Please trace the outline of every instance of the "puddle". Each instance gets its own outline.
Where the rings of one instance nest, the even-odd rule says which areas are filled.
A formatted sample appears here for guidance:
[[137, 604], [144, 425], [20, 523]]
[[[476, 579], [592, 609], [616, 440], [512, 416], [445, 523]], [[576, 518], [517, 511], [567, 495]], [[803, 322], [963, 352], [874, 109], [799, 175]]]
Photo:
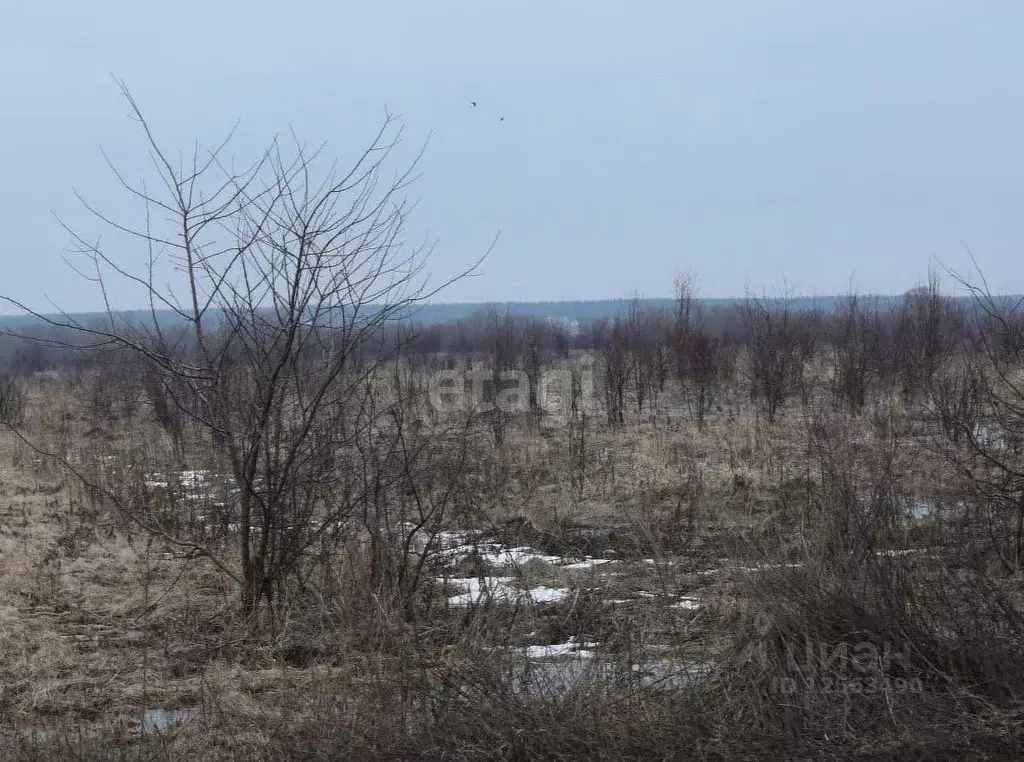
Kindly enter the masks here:
[[[134, 736], [150, 736], [168, 732], [184, 726], [196, 720], [200, 715], [200, 710], [195, 707], [171, 708], [160, 707], [144, 710], [141, 715], [135, 714], [127, 718], [127, 732]], [[105, 737], [124, 729], [125, 725], [118, 722], [111, 722], [111, 724], [92, 723], [58, 727], [31, 726], [17, 731], [21, 743], [36, 746], [50, 743], [63, 739], [80, 739], [84, 737]]]
[[1011, 438], [1008, 431], [999, 424], [991, 423], [979, 423], [972, 429], [972, 436], [974, 440], [979, 446], [987, 448], [1001, 450], [1008, 449]]
[[937, 506], [930, 502], [918, 500], [911, 503], [908, 508], [909, 515], [913, 519], [924, 519], [933, 515], [937, 510]]
[[184, 708], [156, 708], [145, 710], [140, 719], [133, 720], [133, 732], [137, 734], [148, 735], [161, 733], [187, 724], [197, 719], [200, 713], [198, 708], [192, 707]]

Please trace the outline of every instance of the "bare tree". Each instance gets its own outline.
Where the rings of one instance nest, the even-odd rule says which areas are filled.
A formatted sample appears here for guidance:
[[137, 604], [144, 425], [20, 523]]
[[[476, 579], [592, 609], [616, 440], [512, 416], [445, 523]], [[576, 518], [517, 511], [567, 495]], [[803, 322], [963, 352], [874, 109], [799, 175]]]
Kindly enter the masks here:
[[706, 330], [703, 312], [696, 303], [696, 276], [690, 274], [676, 279], [675, 294], [676, 307], [671, 338], [666, 342], [672, 353], [675, 374], [686, 397], [688, 407], [699, 428], [703, 428], [707, 414], [714, 403], [722, 381], [731, 373], [734, 362], [734, 355], [724, 342]]
[[[491, 362], [490, 378], [485, 381], [483, 392], [487, 418], [490, 422], [495, 441], [499, 447], [503, 444], [507, 427], [514, 411], [506, 398], [519, 393], [514, 377], [519, 362], [523, 340], [521, 327], [508, 312], [503, 314], [495, 308], [491, 308], [484, 314], [486, 343]], [[522, 407], [521, 400], [513, 399], [516, 407]]]
[[583, 367], [575, 363], [570, 370], [569, 409], [567, 430], [570, 485], [571, 493], [578, 502], [583, 499], [586, 483], [587, 439], [588, 418], [584, 405]]
[[943, 296], [937, 272], [930, 269], [926, 283], [907, 292], [898, 315], [897, 345], [900, 351], [900, 364], [899, 369], [903, 394], [909, 398], [928, 390], [933, 378], [943, 362], [958, 344], [962, 336], [963, 324], [963, 312]]
[[642, 415], [645, 402], [650, 399], [654, 408], [654, 399], [659, 387], [658, 377], [661, 355], [661, 333], [657, 314], [645, 308], [637, 297], [630, 302], [625, 325], [625, 338], [629, 367], [629, 377], [632, 383], [638, 415]]
[[[945, 436], [938, 444], [940, 451], [955, 468], [975, 500], [980, 517], [987, 519], [991, 548], [1010, 572], [1024, 568], [1024, 388], [1019, 377], [1024, 363], [1024, 323], [1021, 299], [994, 296], [979, 269], [977, 284], [953, 273], [957, 280], [972, 294], [975, 325], [974, 339], [964, 344], [957, 363], [947, 362], [942, 371], [936, 370], [930, 407]], [[933, 343], [944, 352], [948, 351], [947, 337]]]
[[873, 371], [872, 363], [876, 350], [876, 343], [879, 337], [872, 320], [873, 315], [865, 310], [858, 296], [851, 293], [841, 303], [829, 321], [828, 330], [832, 356], [832, 391], [835, 402], [844, 401], [852, 411], [859, 412], [865, 405]]
[[681, 384], [690, 376], [690, 357], [689, 336], [694, 329], [695, 315], [696, 278], [691, 275], [677, 277], [674, 285], [675, 293], [675, 309], [672, 347], [674, 354], [675, 375]]
[[[139, 223], [116, 219], [84, 202], [95, 217], [142, 254], [129, 264], [73, 229], [79, 272], [98, 287], [107, 307], [103, 325], [84, 325], [67, 316], [49, 319], [9, 296], [4, 299], [52, 324], [77, 331], [83, 348], [116, 348], [138, 356], [166, 392], [165, 402], [205, 435], [212, 452], [226, 467], [237, 486], [237, 553], [234, 557], [173, 533], [123, 501], [118, 506], [150, 531], [207, 557], [238, 583], [243, 609], [252, 615], [264, 600], [271, 603], [307, 549], [354, 515], [372, 498], [354, 475], [369, 458], [367, 447], [394, 432], [389, 406], [376, 400], [376, 380], [391, 356], [383, 339], [387, 326], [451, 281], [432, 287], [423, 272], [429, 247], [408, 248], [404, 238], [411, 205], [403, 195], [414, 178], [418, 157], [397, 173], [389, 171], [403, 131], [389, 114], [373, 139], [347, 170], [325, 162], [323, 147], [312, 149], [294, 137], [286, 144], [277, 140], [248, 166], [238, 170], [226, 153], [231, 138], [205, 152], [197, 144], [187, 159], [177, 160], [160, 145], [130, 92], [121, 89], [144, 134], [157, 183], [134, 183], [110, 164], [123, 189], [147, 211]], [[110, 295], [114, 282], [140, 290], [149, 301], [149, 319], [133, 321], [118, 313]]]
[[534, 425], [539, 420], [540, 410], [539, 388], [546, 341], [550, 338], [554, 340], [557, 335], [546, 322], [536, 319], [529, 319], [523, 324], [522, 331], [523, 369], [527, 376], [528, 390], [528, 406]]
[[796, 387], [802, 375], [806, 349], [799, 340], [795, 315], [788, 298], [773, 304], [748, 296], [741, 308], [741, 315], [746, 335], [752, 398], [761, 402], [769, 423], [774, 422], [779, 409]]
[[25, 405], [25, 391], [22, 381], [17, 375], [6, 368], [0, 370], [0, 424], [12, 426], [18, 426], [23, 422]]
[[723, 381], [731, 375], [734, 359], [732, 352], [716, 337], [702, 330], [692, 330], [687, 336], [685, 348], [687, 360], [687, 374], [684, 387], [687, 392], [687, 399], [698, 427], [703, 429], [708, 412], [715, 403]]
[[625, 394], [631, 375], [631, 368], [629, 352], [629, 325], [627, 320], [617, 317], [610, 323], [602, 323], [600, 344], [603, 348], [604, 362], [604, 393], [607, 416], [609, 425], [622, 425], [625, 421]]

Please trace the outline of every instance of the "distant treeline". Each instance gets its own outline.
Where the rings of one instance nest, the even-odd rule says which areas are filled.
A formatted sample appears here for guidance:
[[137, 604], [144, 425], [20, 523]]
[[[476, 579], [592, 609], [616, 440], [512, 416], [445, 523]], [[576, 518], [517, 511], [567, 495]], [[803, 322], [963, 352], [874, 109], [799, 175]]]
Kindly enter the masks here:
[[[519, 318], [547, 318], [571, 321], [608, 319], [625, 316], [638, 305], [645, 310], [676, 309], [676, 298], [635, 299], [611, 299], [576, 301], [562, 301], [424, 304], [409, 311], [408, 318], [411, 322], [424, 325], [436, 325], [469, 319], [495, 309], [508, 316]], [[833, 312], [846, 302], [844, 295], [760, 299], [768, 306], [787, 303], [790, 309], [799, 311], [816, 310], [827, 314]], [[45, 324], [33, 315], [0, 315], [0, 329], [14, 331], [39, 328]], [[744, 298], [698, 298], [694, 298], [694, 306], [707, 312], [736, 308], [744, 302]], [[858, 296], [864, 302], [869, 302], [882, 311], [898, 307], [903, 303], [904, 295]], [[50, 315], [53, 320], [70, 319], [85, 325], [104, 323], [108, 318], [104, 312], [72, 314], [68, 316]], [[141, 323], [153, 320], [149, 310], [129, 310], [118, 313], [118, 320]], [[161, 325], [170, 326], [185, 322], [169, 309], [155, 313]], [[962, 303], [968, 310], [973, 300], [969, 297], [945, 297], [951, 301]], [[1011, 301], [1024, 300], [1022, 296], [1001, 297]], [[373, 310], [364, 305], [363, 310]]]
[[[522, 344], [560, 356], [572, 349], [606, 351], [611, 333], [644, 315], [658, 333], [679, 322], [682, 303], [677, 299], [626, 299], [585, 301], [430, 304], [416, 307], [387, 324], [371, 345], [388, 351], [402, 345], [404, 353], [478, 354], [493, 351], [497, 336], [504, 335], [504, 343]], [[188, 354], [192, 341], [187, 320], [172, 311], [152, 312], [140, 310], [120, 312], [112, 317], [99, 312], [59, 316], [0, 316], [0, 364], [21, 376], [57, 367], [86, 367], [105, 357], [103, 336], [60, 325], [70, 323], [102, 330], [115, 324], [119, 333], [127, 326], [154, 341], [153, 317], [161, 326], [161, 336], [172, 344], [164, 349]], [[751, 325], [743, 319], [754, 303], [767, 315], [787, 315], [797, 319], [805, 333], [822, 337], [827, 334], [827, 325], [850, 307], [850, 296], [725, 299], [686, 298], [686, 322], [723, 347], [740, 347], [749, 343]], [[889, 327], [892, 342], [900, 336], [900, 316], [919, 300], [919, 288], [898, 296], [856, 296], [857, 312], [875, 316]], [[932, 299], [941, 301], [951, 313], [961, 316], [962, 330], [986, 317], [979, 313], [978, 301], [969, 297], [940, 296], [934, 286], [929, 289]], [[330, 333], [333, 321], [320, 315], [313, 330]], [[1024, 297], [1008, 296], [994, 298], [1012, 310]], [[270, 311], [261, 322], [273, 332], [276, 319]], [[362, 315], [371, 316], [375, 308], [362, 306]], [[337, 323], [343, 325], [352, 320], [350, 313]], [[636, 326], [629, 331], [636, 338]]]

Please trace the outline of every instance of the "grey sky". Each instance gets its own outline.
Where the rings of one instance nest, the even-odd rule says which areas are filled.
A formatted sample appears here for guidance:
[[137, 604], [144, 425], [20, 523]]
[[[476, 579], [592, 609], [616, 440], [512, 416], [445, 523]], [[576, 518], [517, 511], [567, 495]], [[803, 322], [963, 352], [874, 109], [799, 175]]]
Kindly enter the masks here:
[[100, 301], [60, 261], [68, 237], [51, 218], [51, 208], [92, 236], [103, 231], [81, 215], [71, 190], [76, 187], [103, 208], [130, 217], [139, 212], [112, 188], [99, 148], [105, 146], [129, 175], [144, 176], [145, 156], [110, 74], [125, 78], [167, 146], [187, 148], [195, 137], [212, 143], [241, 118], [236, 155], [248, 154], [290, 125], [311, 142], [326, 140], [341, 158], [362, 146], [386, 105], [403, 116], [411, 143], [434, 132], [416, 193], [423, 198], [414, 225], [440, 240], [431, 270], [451, 273], [501, 236], [480, 277], [455, 286], [446, 296], [453, 301], [572, 299], [668, 294], [674, 272], [699, 272], [704, 296], [728, 296], [787, 283], [795, 293], [837, 293], [853, 282], [860, 291], [894, 293], [911, 287], [933, 256], [963, 268], [967, 241], [1000, 291], [1024, 290], [1022, 210], [1024, 199], [1024, 2], [951, 3], [917, 0], [681, 2], [415, 2], [355, 3], [315, 1], [29, 3], [2, 0], [0, 7], [0, 87], [4, 100], [1, 134], [3, 290], [38, 304], [43, 293], [70, 310], [97, 308]]

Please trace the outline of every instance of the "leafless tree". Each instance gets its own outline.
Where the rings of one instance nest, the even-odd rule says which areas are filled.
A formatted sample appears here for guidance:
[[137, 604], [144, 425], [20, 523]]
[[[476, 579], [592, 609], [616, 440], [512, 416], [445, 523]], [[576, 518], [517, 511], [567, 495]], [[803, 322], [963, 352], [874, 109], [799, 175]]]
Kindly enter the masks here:
[[703, 429], [708, 412], [715, 403], [722, 384], [731, 374], [735, 358], [732, 352], [716, 337], [702, 330], [691, 330], [687, 336], [684, 349], [687, 357], [684, 387], [687, 393], [687, 399], [698, 427]]
[[24, 419], [25, 401], [25, 392], [22, 380], [8, 369], [0, 369], [0, 423], [5, 425], [16, 426], [20, 425]]
[[486, 417], [490, 421], [496, 444], [500, 447], [504, 441], [506, 429], [513, 416], [513, 407], [524, 407], [518, 399], [507, 399], [520, 393], [511, 377], [517, 369], [522, 351], [523, 338], [520, 324], [508, 312], [502, 313], [495, 308], [490, 308], [485, 315], [485, 333], [490, 363], [490, 378], [485, 381], [482, 401], [486, 408]]
[[528, 406], [532, 420], [536, 425], [540, 411], [539, 389], [542, 367], [544, 360], [544, 350], [549, 338], [553, 340], [556, 335], [548, 324], [538, 319], [532, 318], [524, 321], [522, 328], [522, 365], [527, 377], [528, 389]]
[[749, 295], [741, 307], [741, 316], [745, 330], [752, 398], [761, 402], [768, 421], [773, 423], [781, 406], [797, 387], [802, 374], [806, 351], [799, 340], [797, 319], [789, 300], [784, 298], [773, 304]]
[[690, 352], [688, 344], [690, 334], [694, 330], [695, 312], [696, 278], [691, 275], [677, 277], [674, 285], [675, 293], [675, 309], [672, 346], [674, 353], [675, 374], [681, 383], [690, 376]]
[[962, 337], [964, 319], [961, 310], [943, 296], [937, 272], [930, 270], [926, 283], [907, 292], [899, 312], [898, 327], [896, 338], [900, 354], [899, 372], [904, 395], [910, 398], [927, 391], [942, 363], [958, 345]]
[[659, 388], [658, 375], [661, 358], [662, 333], [658, 314], [654, 311], [646, 309], [638, 298], [634, 298], [630, 303], [625, 322], [625, 338], [629, 367], [628, 374], [632, 384], [638, 415], [642, 415], [645, 403], [650, 399], [654, 408], [654, 398]]
[[[147, 210], [139, 223], [117, 219], [84, 202], [87, 209], [138, 253], [129, 261], [73, 229], [77, 271], [97, 287], [107, 306], [103, 325], [84, 325], [67, 316], [49, 319], [9, 296], [4, 299], [53, 325], [75, 330], [83, 348], [114, 348], [136, 355], [165, 391], [166, 417], [178, 414], [204, 434], [217, 460], [224, 463], [237, 488], [237, 553], [233, 556], [171, 532], [130, 504], [119, 507], [151, 532], [210, 559], [238, 583], [243, 610], [251, 614], [279, 594], [306, 551], [368, 505], [367, 485], [355, 476], [372, 459], [367, 447], [396, 435], [390, 406], [376, 397], [377, 379], [393, 356], [383, 340], [387, 327], [448, 283], [430, 285], [423, 269], [430, 247], [406, 245], [406, 222], [412, 206], [404, 195], [414, 178], [418, 158], [396, 173], [391, 170], [403, 132], [393, 116], [387, 115], [374, 138], [347, 170], [325, 161], [323, 146], [312, 149], [297, 138], [274, 142], [250, 164], [240, 169], [228, 155], [229, 139], [205, 152], [197, 144], [187, 157], [177, 157], [163, 149], [131, 93], [121, 88], [145, 138], [156, 182], [134, 182], [110, 164], [125, 192]], [[132, 321], [118, 312], [111, 296], [115, 281], [144, 293], [149, 305], [149, 319]]]
[[879, 336], [874, 319], [874, 314], [865, 309], [860, 298], [851, 292], [839, 305], [837, 310], [831, 315], [828, 325], [829, 342], [832, 356], [832, 391], [835, 402], [843, 401], [853, 412], [859, 412], [865, 405], [874, 369], [872, 361], [876, 355]]
[[588, 417], [584, 405], [584, 392], [583, 369], [579, 364], [573, 364], [570, 371], [569, 407], [567, 431], [570, 484], [571, 493], [577, 501], [582, 500], [586, 483], [587, 441]]
[[[991, 547], [1008, 570], [1015, 572], [1024, 567], [1024, 388], [1019, 377], [1024, 363], [1024, 324], [1021, 299], [993, 295], [979, 268], [977, 283], [953, 274], [972, 295], [975, 329], [973, 337], [958, 354], [958, 362], [947, 362], [943, 368], [936, 371], [929, 403], [947, 440], [939, 440], [939, 448], [960, 475], [982, 514], [987, 514]], [[935, 346], [946, 352], [949, 339], [935, 340]]]
[[610, 323], [602, 323], [602, 335], [599, 346], [603, 347], [604, 367], [603, 380], [605, 403], [609, 425], [622, 425], [625, 421], [625, 393], [630, 380], [631, 367], [629, 351], [629, 322], [625, 319], [616, 316]]
[[687, 404], [699, 428], [703, 428], [707, 414], [714, 403], [721, 384], [731, 373], [734, 363], [734, 354], [721, 340], [705, 329], [703, 312], [696, 303], [696, 278], [691, 274], [676, 279], [675, 290], [676, 307], [671, 338], [667, 343], [673, 355], [674, 372], [686, 396]]

